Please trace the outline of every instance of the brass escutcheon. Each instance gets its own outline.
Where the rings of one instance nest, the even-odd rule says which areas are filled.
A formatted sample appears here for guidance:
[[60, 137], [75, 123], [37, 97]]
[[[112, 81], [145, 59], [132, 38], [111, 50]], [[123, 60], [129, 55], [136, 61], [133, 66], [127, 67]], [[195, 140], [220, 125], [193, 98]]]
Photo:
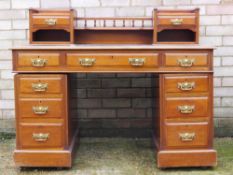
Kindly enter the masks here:
[[178, 59], [178, 62], [179, 66], [184, 67], [192, 67], [194, 63], [194, 59], [184, 58], [180, 59]]
[[128, 60], [131, 65], [137, 67], [143, 66], [145, 62], [145, 58], [129, 58]]
[[172, 25], [181, 25], [183, 23], [183, 19], [181, 18], [174, 18], [176, 19], [171, 19], [170, 21]]
[[182, 90], [183, 91], [189, 91], [195, 88], [195, 82], [178, 82], [177, 85], [178, 89]]
[[32, 136], [34, 140], [39, 142], [43, 142], [47, 141], [49, 137], [49, 133], [33, 133]]
[[34, 58], [36, 59], [31, 59], [32, 66], [35, 67], [44, 67], [46, 65], [47, 61], [46, 59], [40, 58]]
[[37, 92], [42, 92], [46, 91], [48, 87], [48, 83], [32, 83], [32, 89]]
[[193, 141], [195, 137], [196, 134], [194, 132], [192, 133], [179, 133], [179, 138], [180, 136], [181, 141], [185, 142], [189, 141]]
[[189, 114], [193, 113], [194, 109], [195, 111], [195, 106], [194, 105], [190, 106], [188, 105], [184, 105], [182, 106], [178, 106], [178, 111], [179, 109], [180, 113], [185, 114]]
[[93, 66], [96, 60], [95, 58], [81, 58], [80, 60], [79, 58], [79, 62], [82, 66], [86, 67], [90, 67]]
[[43, 115], [47, 113], [48, 111], [48, 106], [33, 106], [32, 109], [35, 114], [39, 115]]
[[57, 19], [51, 18], [47, 19], [45, 19], [45, 23], [50, 26], [52, 26], [56, 25], [57, 21]]

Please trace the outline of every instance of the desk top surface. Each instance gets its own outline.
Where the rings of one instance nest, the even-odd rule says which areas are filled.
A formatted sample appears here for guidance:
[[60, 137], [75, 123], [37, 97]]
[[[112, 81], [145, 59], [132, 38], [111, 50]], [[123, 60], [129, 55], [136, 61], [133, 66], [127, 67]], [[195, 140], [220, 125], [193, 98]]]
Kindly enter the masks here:
[[152, 50], [157, 49], [161, 50], [166, 49], [181, 49], [179, 50], [186, 49], [191, 49], [189, 50], [196, 49], [214, 49], [214, 47], [213, 46], [209, 46], [196, 44], [184, 44], [186, 45], [180, 44], [157, 44], [153, 45], [135, 44], [122, 44], [118, 45], [114, 44], [97, 44], [99, 45], [93, 44], [76, 44], [56, 45], [42, 45], [30, 44], [32, 45], [28, 45], [13, 47], [12, 50], [58, 50], [104, 50], [119, 50], [125, 50], [123, 49], [130, 50], [135, 50], [139, 49]]

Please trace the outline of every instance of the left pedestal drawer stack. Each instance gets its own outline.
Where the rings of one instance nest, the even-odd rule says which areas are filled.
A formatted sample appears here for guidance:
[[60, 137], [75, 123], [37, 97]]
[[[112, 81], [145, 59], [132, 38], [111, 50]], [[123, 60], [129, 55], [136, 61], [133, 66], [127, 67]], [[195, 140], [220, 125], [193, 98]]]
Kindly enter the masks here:
[[70, 145], [71, 141], [69, 135], [70, 135], [68, 119], [67, 86], [67, 75], [63, 74], [17, 74], [15, 77], [16, 121], [17, 136], [16, 137], [16, 149], [14, 153], [14, 157], [16, 165], [21, 166], [67, 166], [71, 166], [70, 149]]

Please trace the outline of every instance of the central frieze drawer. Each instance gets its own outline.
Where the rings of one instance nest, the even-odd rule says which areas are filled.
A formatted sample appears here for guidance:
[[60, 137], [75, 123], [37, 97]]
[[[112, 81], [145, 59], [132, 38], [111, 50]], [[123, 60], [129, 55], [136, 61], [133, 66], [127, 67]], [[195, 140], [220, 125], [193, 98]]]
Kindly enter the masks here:
[[19, 135], [18, 135], [21, 148], [44, 148], [42, 149], [51, 148], [63, 148], [64, 146], [64, 128], [63, 123], [20, 123], [19, 126]]
[[184, 75], [166, 75], [164, 78], [164, 83], [165, 89], [164, 89], [166, 93], [183, 93], [187, 94], [192, 93], [207, 92], [209, 91], [210, 79], [210, 75], [193, 75], [195, 74], [188, 75], [182, 74]]
[[206, 122], [204, 123], [182, 123], [178, 124], [174, 123], [167, 123], [165, 128], [166, 146], [170, 148], [200, 148], [198, 147], [204, 148], [208, 146], [208, 140], [209, 134], [208, 123]]
[[129, 54], [109, 55], [104, 55], [98, 54], [94, 55], [82, 54], [68, 53], [67, 56], [66, 62], [69, 67], [73, 67], [72, 66], [76, 67], [94, 69], [103, 68], [107, 68], [111, 69], [111, 67], [114, 68], [120, 68], [118, 69], [127, 68], [150, 68], [157, 67], [158, 65], [158, 54]]
[[18, 113], [21, 119], [22, 118], [33, 118], [37, 119], [50, 118], [62, 118], [66, 116], [65, 113], [65, 104], [63, 99], [61, 98], [46, 98], [42, 99], [38, 98], [20, 98], [18, 101]]
[[167, 97], [165, 100], [166, 109], [165, 112], [165, 116], [168, 118], [180, 118], [191, 119], [194, 117], [207, 117], [208, 115], [208, 106], [209, 108], [208, 101], [209, 101], [208, 97]]
[[17, 84], [19, 88], [18, 93], [22, 95], [34, 95], [38, 96], [52, 94], [62, 94], [64, 91], [64, 84], [66, 83], [65, 78], [67, 76], [63, 75], [55, 75], [45, 74], [41, 75], [35, 74], [37, 75], [32, 74], [34, 75], [16, 75], [16, 78]]

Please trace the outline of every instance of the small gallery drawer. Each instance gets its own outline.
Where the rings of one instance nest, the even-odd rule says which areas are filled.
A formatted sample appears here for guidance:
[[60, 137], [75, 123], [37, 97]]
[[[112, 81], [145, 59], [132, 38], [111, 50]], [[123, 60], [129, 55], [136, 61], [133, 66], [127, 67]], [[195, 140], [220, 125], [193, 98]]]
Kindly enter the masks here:
[[166, 93], [189, 93], [204, 92], [208, 92], [210, 84], [210, 76], [208, 75], [187, 75], [179, 75], [181, 74], [176, 75], [172, 74], [174, 75], [165, 75], [164, 78], [164, 89]]
[[167, 97], [165, 100], [165, 104], [166, 108], [165, 113], [166, 118], [185, 118], [190, 119], [194, 117], [208, 117], [208, 111], [209, 107], [208, 102], [209, 101], [208, 97]]
[[165, 128], [166, 146], [170, 148], [197, 148], [201, 147], [203, 148], [208, 146], [208, 140], [209, 134], [208, 123], [206, 122], [204, 123], [182, 123], [178, 124], [172, 123], [167, 123], [165, 126]]
[[32, 23], [33, 27], [43, 27], [47, 28], [56, 27], [64, 27], [68, 26], [69, 28], [70, 22], [70, 16], [58, 15], [59, 14], [55, 15], [51, 15], [53, 16], [46, 15], [34, 14], [32, 17]]
[[191, 69], [197, 67], [207, 67], [209, 66], [208, 55], [207, 53], [165, 53], [164, 66], [169, 67], [175, 67], [183, 69], [189, 68]]
[[26, 149], [29, 148], [35, 148], [33, 149], [39, 148], [43, 149], [52, 148], [63, 148], [64, 146], [64, 128], [63, 123], [20, 123], [19, 126], [19, 130], [18, 134], [19, 144], [21, 147]]
[[60, 66], [60, 54], [58, 53], [52, 53], [54, 52], [49, 53], [45, 53], [41, 52], [42, 53], [36, 52], [27, 53], [25, 52], [19, 52], [17, 56], [17, 58], [16, 67], [23, 68], [21, 69], [28, 68], [32, 68], [33, 70], [37, 69], [36, 70], [46, 69], [48, 68]]
[[196, 23], [196, 17], [194, 15], [186, 16], [168, 15], [170, 16], [163, 15], [159, 15], [158, 18], [158, 25], [173, 26], [179, 26], [190, 25], [194, 26]]
[[59, 98], [47, 98], [43, 99], [39, 98], [20, 98], [18, 101], [18, 116], [21, 118], [36, 118], [40, 119], [45, 118], [61, 118], [65, 116], [65, 104], [63, 99]]
[[53, 74], [54, 75], [49, 74], [45, 74], [41, 75], [35, 74], [28, 75], [22, 74], [23, 75], [19, 74], [20, 75], [16, 75], [17, 86], [19, 87], [18, 93], [21, 94], [39, 95], [52, 94], [62, 94], [64, 90], [63, 89], [63, 88], [66, 83], [66, 77], [65, 75], [61, 75]]
[[90, 68], [88, 69], [108, 68], [106, 69], [117, 68], [121, 69], [128, 68], [147, 68], [151, 67], [151, 68], [159, 66], [158, 65], [158, 54], [135, 54], [131, 55], [127, 54], [113, 55], [97, 55], [99, 54], [93, 55], [78, 54], [72, 53], [68, 53], [67, 56], [67, 65], [71, 67], [73, 66], [77, 67]]

